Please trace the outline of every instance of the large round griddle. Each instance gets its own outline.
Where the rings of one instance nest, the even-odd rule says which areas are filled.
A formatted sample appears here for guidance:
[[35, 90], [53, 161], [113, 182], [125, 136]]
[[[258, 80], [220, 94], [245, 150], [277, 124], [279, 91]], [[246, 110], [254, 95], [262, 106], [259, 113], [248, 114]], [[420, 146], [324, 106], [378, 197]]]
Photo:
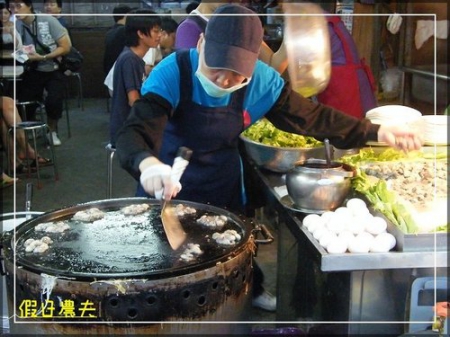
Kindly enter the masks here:
[[[108, 278], [145, 276], [151, 278], [160, 278], [189, 272], [206, 268], [229, 258], [244, 248], [249, 241], [252, 226], [232, 213], [213, 206], [184, 201], [172, 201], [173, 205], [181, 204], [195, 208], [197, 212], [192, 215], [185, 215], [179, 219], [187, 235], [187, 240], [177, 251], [172, 250], [165, 235], [160, 216], [161, 206], [160, 201], [143, 198], [126, 198], [90, 202], [46, 213], [23, 223], [2, 238], [5, 248], [11, 248], [16, 241], [15, 257], [11, 249], [5, 249], [6, 258], [15, 258], [16, 266], [27, 268], [35, 272], [65, 277], [99, 279]], [[38, 239], [48, 235], [54, 242], [44, 254], [25, 252], [24, 242], [29, 238]], [[214, 232], [222, 232], [228, 229], [236, 230], [243, 238], [234, 246], [220, 246], [211, 237]], [[71, 220], [76, 212], [95, 207], [107, 213], [103, 219], [87, 223]], [[196, 221], [202, 214], [215, 215], [223, 215], [227, 217], [227, 224], [220, 230], [207, 228]], [[34, 230], [37, 225], [42, 223], [64, 221], [72, 228], [62, 233], [47, 233]], [[199, 244], [203, 253], [190, 263], [179, 258], [189, 243]], [[120, 209], [130, 204], [150, 204], [150, 210], [143, 214], [129, 216], [123, 215]]]

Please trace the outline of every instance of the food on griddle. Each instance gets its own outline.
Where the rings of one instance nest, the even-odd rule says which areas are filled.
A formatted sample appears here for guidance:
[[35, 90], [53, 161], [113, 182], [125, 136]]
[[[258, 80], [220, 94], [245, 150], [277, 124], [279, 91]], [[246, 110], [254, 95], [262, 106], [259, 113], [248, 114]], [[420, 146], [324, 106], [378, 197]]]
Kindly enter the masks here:
[[72, 220], [76, 220], [84, 222], [92, 222], [104, 218], [105, 214], [106, 213], [102, 211], [97, 208], [92, 208], [83, 211], [79, 211], [75, 213], [72, 219]]
[[122, 208], [121, 211], [123, 214], [128, 215], [137, 215], [145, 212], [149, 210], [150, 209], [150, 205], [148, 204], [133, 204], [135, 205], [130, 205]]
[[181, 217], [185, 215], [191, 214], [195, 214], [196, 213], [196, 209], [192, 207], [187, 206], [182, 204], [178, 204], [177, 206], [176, 204], [175, 211], [177, 216]]
[[43, 253], [49, 249], [49, 245], [53, 243], [53, 239], [52, 241], [50, 237], [45, 236], [40, 239], [27, 239], [24, 244], [25, 250], [27, 252], [39, 253]]
[[218, 244], [223, 245], [228, 245], [226, 246], [234, 245], [240, 241], [241, 237], [242, 236], [236, 232], [238, 231], [232, 230], [226, 230], [225, 232], [221, 233], [217, 232], [212, 235], [212, 237]]
[[35, 230], [36, 231], [42, 231], [48, 233], [61, 233], [71, 228], [70, 227], [67, 223], [66, 223], [62, 221], [57, 221], [59, 222], [49, 222], [43, 223], [36, 225]]
[[197, 218], [197, 223], [201, 224], [207, 227], [212, 228], [221, 229], [225, 225], [227, 221], [227, 217], [223, 215], [207, 215], [205, 214], [198, 219]]
[[46, 236], [45, 236], [40, 239], [40, 240], [45, 243], [48, 244], [52, 244], [53, 242], [53, 241], [50, 237]]
[[196, 257], [202, 254], [203, 254], [203, 252], [200, 248], [200, 246], [199, 244], [195, 244], [189, 243], [187, 246], [187, 247], [183, 253], [181, 254], [180, 259], [187, 262], [191, 261], [196, 259]]

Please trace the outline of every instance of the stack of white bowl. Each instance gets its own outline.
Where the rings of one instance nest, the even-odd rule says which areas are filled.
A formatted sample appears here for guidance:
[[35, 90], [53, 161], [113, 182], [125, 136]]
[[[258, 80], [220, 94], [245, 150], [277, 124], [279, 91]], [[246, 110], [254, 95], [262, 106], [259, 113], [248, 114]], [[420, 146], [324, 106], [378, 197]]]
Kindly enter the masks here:
[[424, 138], [425, 144], [432, 145], [448, 145], [448, 122], [449, 116], [443, 115], [429, 115], [423, 116], [424, 124]]
[[[414, 130], [420, 134], [422, 134], [424, 130], [424, 123], [422, 115], [418, 110], [406, 106], [398, 105], [385, 105], [383, 106], [377, 107], [368, 111], [365, 117], [375, 124], [386, 125], [397, 125], [402, 126], [407, 125], [413, 130]], [[381, 145], [385, 145], [379, 142], [375, 144]]]

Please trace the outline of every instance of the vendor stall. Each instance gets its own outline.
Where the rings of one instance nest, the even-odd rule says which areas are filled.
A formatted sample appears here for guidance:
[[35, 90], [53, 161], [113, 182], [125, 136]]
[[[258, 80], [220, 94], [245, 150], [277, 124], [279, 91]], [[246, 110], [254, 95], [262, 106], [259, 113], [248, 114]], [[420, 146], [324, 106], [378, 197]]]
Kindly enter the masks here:
[[[412, 281], [419, 276], [446, 276], [448, 265], [446, 250], [402, 251], [395, 250], [385, 253], [349, 254], [329, 254], [303, 225], [302, 221], [306, 214], [295, 210], [287, 203], [282, 191], [285, 184], [285, 174], [272, 172], [253, 166], [254, 175], [262, 187], [266, 200], [266, 212], [275, 215], [279, 238], [278, 249], [278, 275], [277, 279], [278, 299], [277, 321], [301, 324], [307, 322], [315, 325], [314, 329], [331, 334], [401, 334], [407, 331], [410, 292]], [[446, 242], [449, 235], [444, 235]]]

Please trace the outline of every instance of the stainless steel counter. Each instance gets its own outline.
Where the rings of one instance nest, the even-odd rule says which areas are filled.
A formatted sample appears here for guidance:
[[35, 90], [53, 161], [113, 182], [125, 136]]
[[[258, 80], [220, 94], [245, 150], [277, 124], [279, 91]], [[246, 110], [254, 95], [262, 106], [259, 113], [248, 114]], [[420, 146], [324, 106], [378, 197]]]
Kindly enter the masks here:
[[285, 185], [284, 175], [273, 173], [268, 171], [255, 168], [256, 173], [267, 188], [269, 193], [273, 195], [274, 199], [272, 200], [277, 202], [271, 206], [277, 207], [279, 211], [286, 212], [290, 220], [288, 225], [293, 235], [297, 237], [302, 236], [307, 238], [315, 257], [320, 264], [320, 269], [325, 272], [338, 271], [372, 270], [383, 269], [429, 268], [433, 266], [438, 267], [448, 267], [447, 251], [403, 252], [392, 251], [388, 253], [378, 253], [356, 254], [344, 253], [346, 254], [329, 254], [318, 243], [307, 229], [303, 227], [302, 220], [305, 214], [286, 209], [279, 195], [274, 188]]
[[290, 210], [277, 193], [276, 188], [284, 185], [284, 176], [253, 167], [255, 176], [259, 183], [261, 194], [265, 196], [267, 212], [272, 214], [278, 230], [278, 249], [277, 294], [278, 300], [277, 321], [312, 325], [317, 333], [334, 334], [403, 334], [407, 325], [411, 284], [416, 277], [438, 275], [447, 276], [448, 264], [447, 251], [409, 252], [400, 252], [356, 254], [328, 254], [301, 224], [305, 214]]

